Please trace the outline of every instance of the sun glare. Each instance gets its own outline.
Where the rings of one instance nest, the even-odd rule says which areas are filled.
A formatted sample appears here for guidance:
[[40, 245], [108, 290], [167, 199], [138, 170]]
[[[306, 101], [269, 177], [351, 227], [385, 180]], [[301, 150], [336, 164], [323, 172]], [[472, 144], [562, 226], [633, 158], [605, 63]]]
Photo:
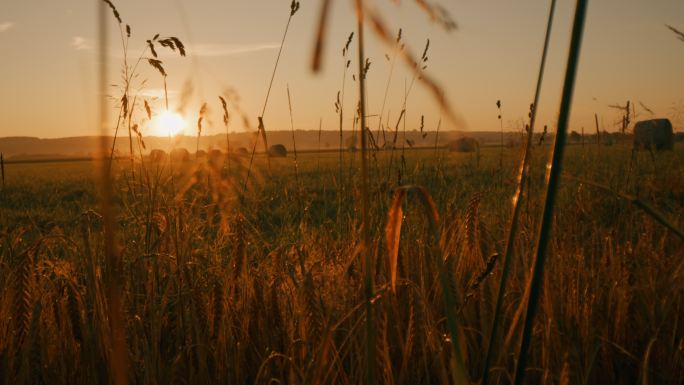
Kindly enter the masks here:
[[186, 126], [186, 122], [184, 118], [178, 113], [169, 111], [165, 111], [155, 118], [155, 123], [154, 123], [156, 131], [161, 135], [175, 136], [182, 133]]

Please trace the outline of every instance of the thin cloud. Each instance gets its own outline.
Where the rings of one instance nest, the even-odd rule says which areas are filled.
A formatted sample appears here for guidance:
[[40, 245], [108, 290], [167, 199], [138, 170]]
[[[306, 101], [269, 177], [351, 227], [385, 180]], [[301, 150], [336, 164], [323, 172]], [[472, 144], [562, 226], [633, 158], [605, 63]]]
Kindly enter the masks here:
[[[146, 97], [156, 99], [162, 99], [165, 97], [165, 93], [164, 89], [146, 89], [142, 91], [141, 91], [139, 95], [143, 97]], [[179, 91], [170, 89], [167, 92], [169, 98], [175, 98], [179, 93]]]
[[91, 50], [93, 47], [92, 40], [83, 37], [77, 36], [76, 36], [72, 38], [71, 46], [76, 50]]
[[277, 49], [281, 46], [275, 43], [262, 43], [260, 44], [230, 45], [212, 44], [201, 44], [190, 47], [188, 49], [190, 55], [209, 57], [214, 57], [233, 56]]
[[[244, 55], [265, 51], [278, 49], [281, 45], [274, 43], [259, 43], [257, 44], [246, 44], [242, 45], [228, 44], [200, 44], [188, 46], [186, 48], [188, 56], [205, 57], [222, 57]], [[170, 58], [176, 58], [180, 57], [178, 53], [164, 47], [157, 47], [158, 58], [164, 60]], [[110, 52], [110, 56], [122, 59], [123, 55], [119, 48], [112, 48]], [[139, 49], [131, 49], [128, 53], [129, 57], [138, 57], [144, 52]], [[144, 56], [152, 56], [147, 49]]]
[[11, 29], [15, 26], [15, 23], [11, 22], [2, 22], [4, 23], [0, 23], [0, 33], [3, 32], [5, 32]]

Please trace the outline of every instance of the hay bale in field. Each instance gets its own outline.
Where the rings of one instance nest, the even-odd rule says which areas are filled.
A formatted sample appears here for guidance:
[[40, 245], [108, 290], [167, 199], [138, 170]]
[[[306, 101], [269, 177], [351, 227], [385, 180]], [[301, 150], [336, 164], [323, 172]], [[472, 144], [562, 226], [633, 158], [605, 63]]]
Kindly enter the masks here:
[[238, 156], [249, 156], [249, 152], [246, 147], [239, 147], [238, 149], [233, 152]]
[[448, 143], [448, 150], [451, 152], [475, 152], [479, 147], [479, 143], [476, 139], [469, 137], [462, 137]]
[[355, 152], [360, 146], [360, 140], [354, 132], [352, 136], [348, 137], [344, 140], [345, 146], [346, 149], [350, 152]]
[[168, 156], [168, 155], [165, 151], [158, 149], [154, 149], [150, 151], [149, 157], [150, 161], [155, 162], [162, 162], [166, 160]]
[[222, 160], [224, 155], [222, 151], [217, 149], [213, 149], [209, 151], [208, 156], [209, 160], [213, 162], [216, 161], [220, 161]]
[[224, 161], [224, 155], [220, 150], [216, 149], [213, 149], [209, 151], [208, 156], [208, 162], [212, 165], [216, 167], [218, 167], [222, 165]]
[[285, 146], [281, 144], [276, 144], [269, 147], [268, 152], [269, 157], [286, 157], [287, 155], [287, 150]]
[[651, 119], [653, 120], [638, 121], [634, 127], [634, 149], [636, 150], [640, 149], [655, 150], [672, 150], [674, 142], [674, 135], [671, 122], [667, 119]]
[[171, 151], [170, 156], [171, 160], [174, 161], [179, 161], [184, 162], [189, 161], [190, 157], [190, 154], [188, 150], [184, 148], [176, 148]]

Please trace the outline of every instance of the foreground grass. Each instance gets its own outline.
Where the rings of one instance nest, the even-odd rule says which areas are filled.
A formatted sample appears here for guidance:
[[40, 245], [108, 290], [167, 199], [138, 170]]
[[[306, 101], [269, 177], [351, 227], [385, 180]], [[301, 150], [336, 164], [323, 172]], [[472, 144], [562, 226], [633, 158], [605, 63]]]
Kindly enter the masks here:
[[[124, 264], [126, 327], [132, 383], [363, 383], [365, 350], [363, 277], [359, 257], [360, 233], [358, 175], [360, 154], [345, 154], [341, 181], [337, 153], [299, 155], [299, 179], [295, 179], [292, 158], [271, 159], [272, 172], [268, 174], [265, 159], [255, 159], [256, 174], [244, 195], [241, 188], [247, 164], [242, 159], [137, 164], [134, 178], [126, 161], [117, 166], [118, 233]], [[535, 383], [680, 383], [684, 378], [682, 302], [684, 291], [684, 243], [642, 212], [612, 194], [565, 179], [560, 190], [543, 291], [530, 355], [528, 381]], [[391, 292], [384, 229], [393, 189], [406, 183], [424, 186], [432, 195], [440, 215], [441, 249], [450, 262], [450, 278], [469, 376], [476, 382], [481, 373], [501, 270], [496, 256], [506, 236], [520, 149], [506, 149], [503, 169], [499, 169], [499, 149], [483, 149], [481, 156], [420, 150], [374, 153], [370, 163], [371, 234], [374, 265], [377, 379], [384, 384], [447, 383], [451, 382], [451, 353], [438, 274], [439, 259], [419, 205], [407, 203], [399, 251], [397, 291]], [[97, 212], [91, 163], [80, 163], [8, 166], [8, 185], [0, 196], [1, 229], [0, 280], [0, 382], [5, 383], [107, 383], [110, 376], [106, 369], [111, 347], [106, 296], [101, 220]], [[567, 174], [601, 183], [646, 200], [681, 227], [684, 222], [684, 150], [659, 154], [654, 161], [642, 154], [632, 167], [627, 146], [595, 147], [570, 146], [567, 153]], [[547, 148], [535, 146], [531, 178], [523, 209], [498, 344], [502, 353], [491, 369], [493, 383], [511, 382], [521, 328], [522, 305], [539, 217]]]

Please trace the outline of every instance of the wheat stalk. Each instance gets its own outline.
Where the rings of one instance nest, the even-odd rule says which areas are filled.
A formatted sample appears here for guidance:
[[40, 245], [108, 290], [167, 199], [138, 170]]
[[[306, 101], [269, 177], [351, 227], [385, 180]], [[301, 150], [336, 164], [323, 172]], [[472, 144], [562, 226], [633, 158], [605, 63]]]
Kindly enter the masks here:
[[441, 237], [439, 227], [439, 215], [431, 194], [422, 186], [409, 185], [396, 188], [388, 214], [388, 220], [385, 231], [389, 257], [391, 287], [394, 292], [396, 286], [397, 264], [398, 251], [403, 217], [402, 203], [409, 194], [416, 195], [420, 200], [429, 225], [432, 238], [433, 250], [433, 255], [440, 257], [438, 262], [440, 282], [442, 288], [443, 302], [447, 318], [447, 324], [451, 340], [454, 368], [453, 374], [456, 383], [469, 383], [468, 376], [461, 350], [459, 329], [455, 311], [456, 303], [455, 294], [455, 284], [453, 275], [449, 268], [453, 259], [444, 251], [440, 250]]
[[[277, 70], [279, 62], [292, 18], [298, 11], [300, 7], [300, 1], [292, 0], [290, 7], [290, 12], [282, 38], [274, 66], [262, 109], [261, 113], [258, 117], [258, 129], [263, 139], [265, 152], [268, 153], [268, 149], [267, 138], [265, 130], [264, 118], [270, 94]], [[243, 194], [246, 192], [247, 184], [251, 174], [251, 170], [258, 140], [256, 140], [252, 149], [248, 169], [243, 188]], [[270, 157], [267, 156], [268, 167], [270, 173], [271, 166], [270, 161]]]
[[[122, 267], [116, 233], [115, 211], [113, 205], [112, 181], [109, 169], [104, 157], [107, 151], [106, 124], [108, 114], [106, 101], [107, 77], [108, 70], [107, 57], [108, 26], [104, 3], [99, 3], [98, 11], [99, 29], [98, 33], [99, 43], [99, 77], [98, 81], [100, 99], [99, 112], [99, 126], [101, 131], [100, 148], [101, 153], [100, 168], [100, 195], [101, 209], [104, 225], [105, 258], [108, 272], [107, 276], [109, 323], [109, 342], [112, 350], [109, 362], [114, 385], [126, 385], [128, 381], [128, 359], [126, 343], [126, 335], [124, 327], [122, 273]], [[110, 1], [104, 1], [115, 10]]]
[[5, 187], [5, 169], [4, 154], [2, 153], [0, 153], [0, 167], [2, 180], [2, 184], [3, 190]]
[[290, 118], [291, 128], [294, 159], [295, 180], [299, 189], [301, 189], [301, 186], [299, 178], [299, 173], [297, 159], [297, 151], [294, 126], [292, 106], [289, 85], [289, 83], [286, 87], [287, 92], [288, 106]]

